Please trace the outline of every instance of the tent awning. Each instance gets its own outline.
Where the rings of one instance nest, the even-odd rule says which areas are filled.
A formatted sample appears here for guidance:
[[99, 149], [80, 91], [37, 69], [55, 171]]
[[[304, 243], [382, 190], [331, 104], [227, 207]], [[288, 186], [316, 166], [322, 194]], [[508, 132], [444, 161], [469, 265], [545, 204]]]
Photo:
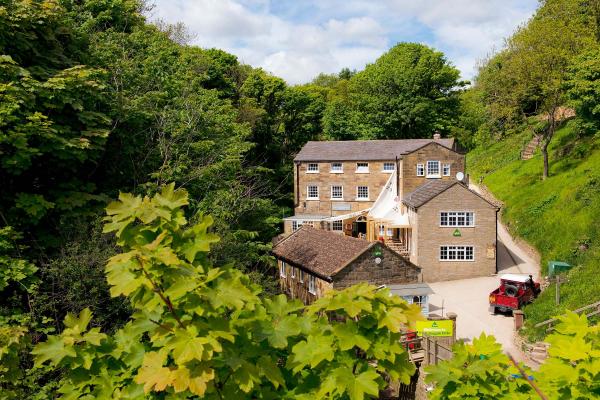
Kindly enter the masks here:
[[396, 170], [390, 176], [386, 184], [373, 205], [368, 215], [373, 220], [377, 223], [383, 224], [390, 228], [399, 228], [410, 227], [410, 222], [407, 214], [403, 214], [401, 204], [398, 200], [397, 193], [397, 185]]
[[368, 212], [370, 209], [366, 209], [358, 211], [347, 214], [336, 216], [325, 218], [322, 220], [328, 222], [341, 220], [350, 219], [364, 214]]

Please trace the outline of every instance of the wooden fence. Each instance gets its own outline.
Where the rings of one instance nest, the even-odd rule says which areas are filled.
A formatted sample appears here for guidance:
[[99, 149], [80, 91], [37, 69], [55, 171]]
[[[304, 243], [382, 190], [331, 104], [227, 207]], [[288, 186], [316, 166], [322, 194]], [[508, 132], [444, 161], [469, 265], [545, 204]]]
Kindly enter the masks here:
[[[594, 311], [585, 314], [588, 318], [596, 315], [600, 315], [600, 301], [596, 302], [572, 311], [578, 314], [586, 311], [591, 309]], [[554, 329], [553, 324], [558, 321], [556, 318], [554, 318], [541, 322], [535, 325], [536, 329], [543, 326], [548, 325], [546, 331], [550, 331]]]
[[451, 359], [453, 355], [451, 345], [447, 343], [441, 341], [436, 338], [425, 336], [423, 339], [424, 354], [423, 365], [437, 365], [439, 361], [447, 360]]

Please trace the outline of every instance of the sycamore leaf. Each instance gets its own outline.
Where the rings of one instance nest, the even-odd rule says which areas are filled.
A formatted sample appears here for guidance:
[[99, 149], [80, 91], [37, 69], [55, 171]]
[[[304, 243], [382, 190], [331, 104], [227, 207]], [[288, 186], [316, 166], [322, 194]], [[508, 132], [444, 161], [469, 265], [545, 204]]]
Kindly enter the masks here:
[[369, 370], [364, 372], [357, 376], [353, 383], [349, 388], [348, 393], [351, 400], [363, 400], [365, 393], [376, 397], [379, 393], [379, 387], [377, 381], [379, 376], [374, 370]]
[[197, 367], [191, 370], [184, 366], [179, 366], [179, 368], [172, 370], [171, 373], [172, 382], [175, 392], [181, 392], [187, 390], [199, 396], [203, 396], [207, 388], [207, 383], [214, 379], [214, 372], [211, 368]]
[[164, 186], [161, 192], [154, 196], [153, 201], [157, 205], [163, 207], [173, 210], [189, 204], [187, 191], [180, 189], [174, 190], [175, 186], [174, 182]]
[[281, 386], [286, 385], [282, 374], [276, 362], [270, 358], [266, 356], [261, 356], [256, 364], [259, 368], [260, 374], [264, 376], [277, 388], [281, 385]]
[[587, 358], [592, 349], [591, 343], [586, 342], [585, 338], [578, 336], [573, 337], [558, 335], [552, 335], [546, 339], [551, 345], [548, 351], [550, 356], [572, 361], [583, 360]]
[[85, 331], [92, 317], [92, 314], [90, 309], [86, 307], [80, 312], [78, 317], [75, 317], [72, 313], [67, 313], [66, 318], [65, 316], [64, 322], [65, 326], [73, 333], [78, 334]]
[[325, 336], [320, 335], [318, 336], [310, 335], [307, 339], [299, 342], [292, 349], [293, 355], [290, 360], [290, 363], [295, 373], [307, 366], [313, 368], [320, 364], [323, 360], [331, 361], [334, 356], [334, 337], [329, 335]]
[[76, 357], [77, 355], [74, 348], [70, 346], [65, 346], [65, 343], [62, 337], [58, 336], [50, 336], [47, 341], [37, 344], [31, 352], [31, 354], [35, 355], [35, 366], [38, 367], [50, 360], [53, 365], [58, 365], [63, 358], [68, 357]]
[[338, 342], [340, 350], [344, 350], [343, 351], [351, 349], [356, 346], [366, 351], [370, 346], [369, 340], [360, 334], [358, 328], [356, 324], [353, 320], [349, 320], [344, 323], [335, 325], [333, 326], [333, 332]]
[[164, 390], [168, 386], [172, 384], [171, 369], [162, 366], [166, 360], [166, 355], [162, 352], [147, 352], [143, 359], [142, 366], [139, 370], [135, 378], [135, 382], [144, 385], [144, 392], [148, 393], [153, 390], [160, 391]]
[[558, 334], [584, 336], [591, 331], [588, 323], [587, 316], [583, 313], [580, 315], [571, 311], [567, 311], [565, 315], [558, 316], [559, 322], [554, 329]]
[[173, 349], [173, 356], [176, 363], [181, 365], [186, 362], [193, 360], [201, 361], [212, 357], [213, 347], [210, 345], [217, 341], [215, 341], [205, 337], [199, 337], [193, 336], [186, 331], [181, 330], [177, 330], [174, 337], [168, 342], [168, 346]]

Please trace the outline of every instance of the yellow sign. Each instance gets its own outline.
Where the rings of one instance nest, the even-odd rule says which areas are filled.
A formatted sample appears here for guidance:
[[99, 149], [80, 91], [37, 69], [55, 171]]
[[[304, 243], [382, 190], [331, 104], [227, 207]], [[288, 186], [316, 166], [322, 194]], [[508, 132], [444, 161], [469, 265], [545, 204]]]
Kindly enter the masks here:
[[453, 336], [453, 320], [428, 320], [426, 321], [417, 321], [416, 326], [418, 335], [421, 336], [425, 335], [427, 336], [438, 337]]

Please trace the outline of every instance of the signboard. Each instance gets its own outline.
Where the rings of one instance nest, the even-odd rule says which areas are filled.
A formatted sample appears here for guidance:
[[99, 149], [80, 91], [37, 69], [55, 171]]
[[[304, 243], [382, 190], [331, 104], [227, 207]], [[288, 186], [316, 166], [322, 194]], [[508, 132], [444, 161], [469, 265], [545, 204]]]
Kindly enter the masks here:
[[460, 231], [459, 229], [455, 229], [453, 233], [453, 236], [456, 237], [460, 237], [462, 236]]
[[351, 209], [351, 205], [348, 203], [336, 203], [332, 204], [332, 210], [335, 211], [350, 211]]
[[381, 257], [382, 255], [382, 251], [380, 247], [379, 246], [375, 246], [373, 250], [373, 256], [377, 257]]
[[442, 337], [453, 336], [453, 320], [436, 320], [432, 321], [428, 320], [426, 321], [417, 321], [416, 325], [417, 329], [417, 334], [421, 336], [425, 335], [435, 337]]

